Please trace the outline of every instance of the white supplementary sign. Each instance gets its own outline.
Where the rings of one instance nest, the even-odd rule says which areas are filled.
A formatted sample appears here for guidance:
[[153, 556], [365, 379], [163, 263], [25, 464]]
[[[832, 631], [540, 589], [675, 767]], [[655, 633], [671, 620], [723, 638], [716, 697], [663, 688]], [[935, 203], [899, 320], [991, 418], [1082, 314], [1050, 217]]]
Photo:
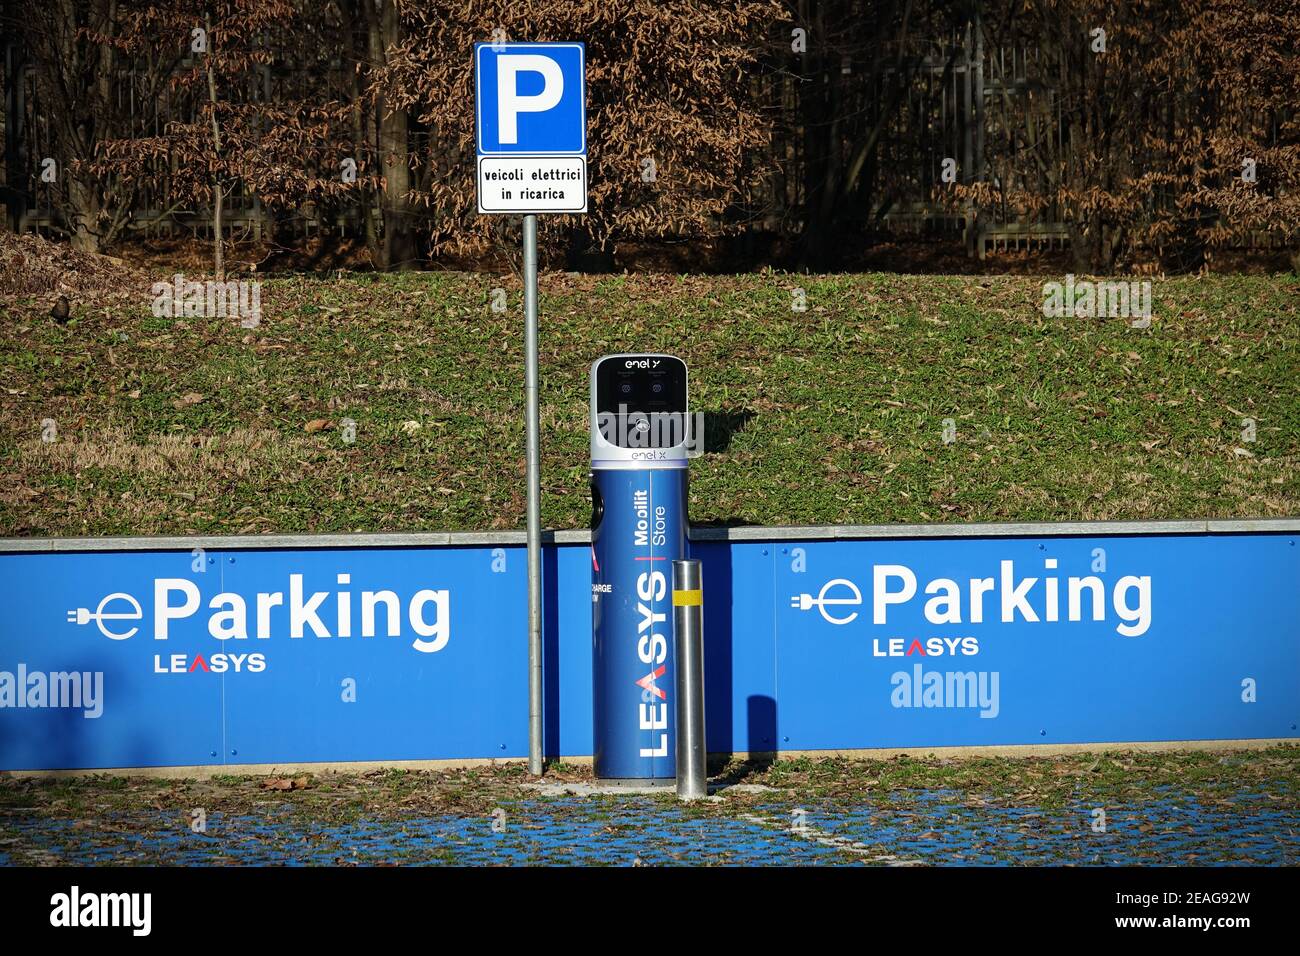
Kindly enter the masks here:
[[585, 213], [587, 209], [587, 173], [585, 123], [585, 49], [582, 43], [502, 43], [475, 44], [476, 135], [478, 212], [488, 214]]

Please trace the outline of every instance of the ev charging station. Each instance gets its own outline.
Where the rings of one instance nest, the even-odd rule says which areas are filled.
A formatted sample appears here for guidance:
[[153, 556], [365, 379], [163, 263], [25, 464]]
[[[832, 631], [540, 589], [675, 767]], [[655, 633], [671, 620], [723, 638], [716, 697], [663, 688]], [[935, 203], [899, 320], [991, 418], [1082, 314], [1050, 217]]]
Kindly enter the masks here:
[[[661, 354], [618, 354], [597, 359], [591, 371], [593, 686], [595, 775], [603, 779], [670, 783], [676, 778], [675, 681], [673, 562], [685, 558], [687, 510], [687, 369], [681, 359]], [[529, 770], [537, 776], [543, 772], [542, 634], [537, 256], [537, 214], [587, 212], [585, 45], [579, 42], [500, 42], [474, 44], [478, 211], [483, 214], [523, 214], [523, 262], [528, 505]], [[693, 747], [696, 735], [692, 730], [682, 740]]]
[[672, 569], [674, 561], [685, 557], [687, 518], [688, 385], [686, 364], [676, 357], [660, 354], [616, 354], [596, 360], [590, 372], [590, 433], [592, 498], [593, 732], [594, 772], [598, 779], [667, 785], [675, 779], [675, 727]]

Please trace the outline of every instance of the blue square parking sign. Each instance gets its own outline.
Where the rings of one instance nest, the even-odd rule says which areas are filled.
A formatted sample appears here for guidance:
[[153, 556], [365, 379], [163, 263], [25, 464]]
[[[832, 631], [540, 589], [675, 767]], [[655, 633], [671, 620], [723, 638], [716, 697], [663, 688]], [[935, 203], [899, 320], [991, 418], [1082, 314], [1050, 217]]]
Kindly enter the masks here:
[[583, 156], [586, 152], [585, 121], [585, 50], [582, 42], [479, 43], [475, 45], [475, 69], [477, 149], [478, 156]]

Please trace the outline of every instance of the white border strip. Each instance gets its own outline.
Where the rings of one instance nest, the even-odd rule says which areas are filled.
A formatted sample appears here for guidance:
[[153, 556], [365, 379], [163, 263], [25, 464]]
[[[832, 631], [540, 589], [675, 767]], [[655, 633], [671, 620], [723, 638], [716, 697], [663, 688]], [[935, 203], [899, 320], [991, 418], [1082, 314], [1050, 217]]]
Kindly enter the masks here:
[[[1300, 533], [1300, 518], [1261, 518], [1253, 519], [1208, 519], [1144, 522], [1103, 521], [1093, 522], [791, 526], [694, 527], [688, 532], [691, 541], [710, 542], [727, 541], [736, 542], [953, 538], [1275, 533]], [[69, 538], [0, 538], [0, 553], [138, 551], [190, 551], [197, 547], [212, 550], [405, 548], [525, 546], [525, 531], [497, 531], [493, 532], [456, 532], [292, 534], [221, 536], [152, 536]], [[577, 545], [590, 543], [591, 535], [587, 529], [544, 531], [542, 537], [544, 545]]]
[[1071, 522], [866, 525], [739, 527], [692, 529], [691, 540], [763, 541], [782, 540], [849, 540], [905, 538], [1096, 536], [1101, 535], [1254, 533], [1283, 533], [1300, 531], [1300, 518], [1208, 519], [1134, 522], [1117, 521]]

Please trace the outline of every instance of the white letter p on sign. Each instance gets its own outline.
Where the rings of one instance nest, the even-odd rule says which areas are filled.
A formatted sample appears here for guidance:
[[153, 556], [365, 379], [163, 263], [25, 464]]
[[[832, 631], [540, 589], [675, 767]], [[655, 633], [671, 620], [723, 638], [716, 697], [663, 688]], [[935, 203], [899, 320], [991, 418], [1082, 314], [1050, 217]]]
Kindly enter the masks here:
[[[502, 144], [518, 144], [518, 114], [522, 112], [544, 112], [558, 105], [562, 97], [564, 86], [563, 75], [558, 63], [549, 57], [535, 54], [506, 54], [497, 57], [499, 140]], [[543, 87], [537, 95], [520, 96], [517, 92], [517, 75], [522, 72], [536, 72], [543, 76]]]

